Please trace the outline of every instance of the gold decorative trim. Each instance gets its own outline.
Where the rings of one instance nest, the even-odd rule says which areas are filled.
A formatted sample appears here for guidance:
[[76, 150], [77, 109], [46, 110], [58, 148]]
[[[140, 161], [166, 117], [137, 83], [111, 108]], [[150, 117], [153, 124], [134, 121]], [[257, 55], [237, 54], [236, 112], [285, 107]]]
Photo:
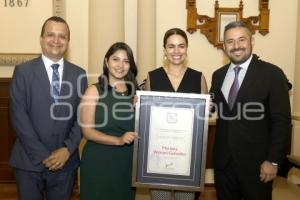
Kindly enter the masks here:
[[298, 113], [294, 112], [292, 115], [292, 119], [296, 121], [300, 121], [300, 113]]
[[14, 66], [21, 63], [25, 62], [34, 58], [38, 57], [41, 54], [18, 54], [14, 53], [14, 54], [5, 53], [3, 54], [4, 53], [0, 54], [0, 66]]
[[53, 15], [61, 17], [65, 19], [65, 0], [53, 0]]
[[[23, 62], [27, 61], [40, 55], [39, 53], [0, 53], [0, 66], [14, 66]], [[65, 18], [65, 1], [67, 0], [53, 0], [53, 15]]]

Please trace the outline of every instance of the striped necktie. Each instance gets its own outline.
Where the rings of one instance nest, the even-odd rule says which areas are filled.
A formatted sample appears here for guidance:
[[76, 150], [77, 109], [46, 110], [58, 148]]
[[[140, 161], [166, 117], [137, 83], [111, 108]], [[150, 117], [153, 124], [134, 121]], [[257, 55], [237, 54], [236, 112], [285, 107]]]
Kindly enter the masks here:
[[241, 69], [241, 67], [237, 66], [234, 69], [235, 75], [234, 80], [230, 89], [228, 97], [228, 104], [230, 109], [232, 110], [234, 104], [239, 90], [239, 85], [238, 76]]
[[58, 70], [59, 64], [52, 64], [51, 67], [53, 69], [52, 78], [52, 95], [54, 99], [55, 102], [59, 102], [58, 101], [60, 90], [60, 78]]

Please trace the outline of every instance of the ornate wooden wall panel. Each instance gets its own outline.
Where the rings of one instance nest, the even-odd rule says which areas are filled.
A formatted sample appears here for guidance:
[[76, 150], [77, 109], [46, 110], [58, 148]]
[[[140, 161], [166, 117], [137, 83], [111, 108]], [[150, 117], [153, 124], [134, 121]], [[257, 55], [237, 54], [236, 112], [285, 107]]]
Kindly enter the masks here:
[[13, 172], [11, 168], [9, 167], [8, 162], [10, 155], [11, 150], [15, 139], [15, 135], [10, 125], [9, 108], [9, 92], [10, 78], [0, 78], [0, 181], [1, 183], [6, 182], [13, 182], [14, 180]]

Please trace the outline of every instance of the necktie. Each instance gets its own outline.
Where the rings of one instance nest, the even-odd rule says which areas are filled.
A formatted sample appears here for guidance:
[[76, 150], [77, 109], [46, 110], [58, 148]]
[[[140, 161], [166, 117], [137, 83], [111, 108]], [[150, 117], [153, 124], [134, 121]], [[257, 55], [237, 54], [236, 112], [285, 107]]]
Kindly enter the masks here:
[[59, 74], [58, 70], [59, 64], [52, 64], [51, 67], [53, 69], [52, 78], [52, 95], [54, 99], [55, 102], [59, 101], [58, 100], [59, 95], [60, 91], [60, 81]]
[[228, 97], [228, 104], [230, 109], [232, 109], [238, 93], [239, 89], [238, 75], [240, 71], [241, 67], [237, 66], [234, 69], [235, 75], [234, 80], [230, 89]]

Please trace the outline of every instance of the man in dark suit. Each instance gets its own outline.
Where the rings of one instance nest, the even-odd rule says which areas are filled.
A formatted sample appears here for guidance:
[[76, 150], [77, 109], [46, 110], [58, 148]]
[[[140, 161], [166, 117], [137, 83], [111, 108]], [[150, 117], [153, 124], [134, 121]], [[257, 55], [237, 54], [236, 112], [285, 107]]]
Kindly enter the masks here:
[[77, 108], [80, 102], [80, 98], [87, 86], [87, 81], [85, 71], [79, 67], [65, 60], [63, 56], [67, 50], [70, 37], [70, 33], [69, 28], [65, 20], [59, 17], [51, 17], [45, 21], [42, 29], [40, 39], [40, 43], [43, 54], [39, 57], [17, 66], [15, 68], [12, 80], [10, 95], [11, 99], [11, 121], [17, 137], [13, 148], [10, 160], [10, 165], [14, 168], [16, 177], [19, 197], [20, 200], [65, 200], [70, 199], [71, 195], [77, 168], [79, 164], [78, 146], [82, 136], [81, 130], [77, 122]]
[[268, 200], [272, 199], [272, 181], [276, 175], [278, 168], [285, 155], [285, 149], [290, 129], [291, 121], [290, 105], [288, 91], [288, 82], [284, 74], [280, 68], [274, 65], [261, 60], [252, 51], [254, 43], [254, 38], [244, 22], [232, 22], [225, 27], [224, 36], [224, 50], [231, 62], [215, 71], [212, 77], [211, 92], [214, 104], [218, 114], [216, 126], [216, 132], [214, 148], [214, 162], [215, 184], [218, 200]]

